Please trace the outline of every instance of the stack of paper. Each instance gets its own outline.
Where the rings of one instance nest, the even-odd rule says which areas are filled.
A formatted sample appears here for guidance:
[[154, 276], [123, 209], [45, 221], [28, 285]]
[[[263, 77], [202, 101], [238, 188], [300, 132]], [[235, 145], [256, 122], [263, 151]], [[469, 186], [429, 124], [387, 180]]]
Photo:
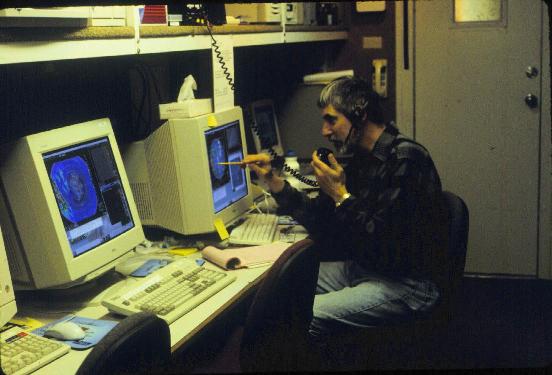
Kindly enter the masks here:
[[202, 257], [219, 266], [228, 270], [242, 268], [250, 268], [263, 266], [274, 262], [291, 244], [283, 242], [276, 242], [266, 245], [253, 246], [227, 249], [222, 250], [212, 246], [205, 247], [202, 251]]

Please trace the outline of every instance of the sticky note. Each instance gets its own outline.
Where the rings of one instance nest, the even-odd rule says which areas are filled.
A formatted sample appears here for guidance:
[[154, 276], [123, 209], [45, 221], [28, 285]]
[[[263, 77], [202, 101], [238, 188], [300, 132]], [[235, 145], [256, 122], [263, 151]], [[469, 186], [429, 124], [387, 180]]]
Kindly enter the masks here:
[[[28, 330], [37, 328], [44, 325], [45, 324], [35, 319], [29, 317], [25, 317], [17, 316], [19, 317], [14, 317], [10, 319], [9, 324], [21, 327], [23, 329]], [[3, 331], [2, 327], [0, 327], [0, 331]]]
[[216, 117], [213, 115], [209, 115], [207, 118], [207, 125], [210, 127], [214, 127], [218, 126], [218, 123]]
[[229, 234], [225, 226], [225, 225], [220, 218], [216, 218], [214, 222], [214, 225], [221, 240], [225, 240], [225, 239], [229, 238]]
[[168, 253], [181, 256], [186, 256], [194, 253], [198, 251], [198, 249], [196, 248], [172, 248], [168, 250]]

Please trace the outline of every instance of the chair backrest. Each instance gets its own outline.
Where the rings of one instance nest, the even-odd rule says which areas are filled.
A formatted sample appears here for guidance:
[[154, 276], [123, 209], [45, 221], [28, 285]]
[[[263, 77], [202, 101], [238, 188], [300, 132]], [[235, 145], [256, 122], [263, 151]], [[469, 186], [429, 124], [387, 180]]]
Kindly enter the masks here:
[[126, 374], [154, 373], [161, 372], [166, 369], [170, 361], [170, 331], [166, 322], [152, 313], [140, 312], [125, 318], [120, 322], [95, 346], [77, 371], [77, 375]]
[[448, 191], [443, 191], [442, 195], [444, 207], [446, 209], [447, 231], [446, 251], [447, 265], [445, 270], [446, 274], [446, 289], [443, 296], [445, 300], [444, 303], [448, 303], [451, 296], [457, 288], [463, 276], [467, 249], [469, 225], [469, 212], [465, 203], [460, 197], [453, 193]]
[[296, 370], [302, 365], [300, 357], [301, 351], [305, 351], [309, 325], [313, 314], [312, 310], [318, 274], [319, 263], [312, 240], [304, 239], [290, 246], [274, 263], [257, 291], [248, 313], [240, 347], [240, 364], [242, 371], [257, 372]]

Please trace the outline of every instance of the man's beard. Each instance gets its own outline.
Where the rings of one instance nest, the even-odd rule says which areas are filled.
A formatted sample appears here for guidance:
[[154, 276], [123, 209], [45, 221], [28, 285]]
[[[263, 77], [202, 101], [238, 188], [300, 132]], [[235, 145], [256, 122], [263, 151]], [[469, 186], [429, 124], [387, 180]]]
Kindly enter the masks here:
[[360, 132], [353, 128], [351, 128], [348, 135], [344, 141], [342, 141], [335, 139], [330, 139], [330, 141], [333, 145], [338, 154], [345, 155], [353, 153], [355, 149], [360, 138]]

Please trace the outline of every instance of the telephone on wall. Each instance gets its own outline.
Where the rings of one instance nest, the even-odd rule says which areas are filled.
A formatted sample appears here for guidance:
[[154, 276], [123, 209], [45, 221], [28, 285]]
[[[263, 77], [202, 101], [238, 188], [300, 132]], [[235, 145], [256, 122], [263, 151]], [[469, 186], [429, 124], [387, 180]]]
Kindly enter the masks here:
[[372, 87], [373, 91], [380, 95], [382, 97], [387, 97], [387, 84], [388, 80], [387, 67], [387, 59], [373, 59], [372, 62]]

